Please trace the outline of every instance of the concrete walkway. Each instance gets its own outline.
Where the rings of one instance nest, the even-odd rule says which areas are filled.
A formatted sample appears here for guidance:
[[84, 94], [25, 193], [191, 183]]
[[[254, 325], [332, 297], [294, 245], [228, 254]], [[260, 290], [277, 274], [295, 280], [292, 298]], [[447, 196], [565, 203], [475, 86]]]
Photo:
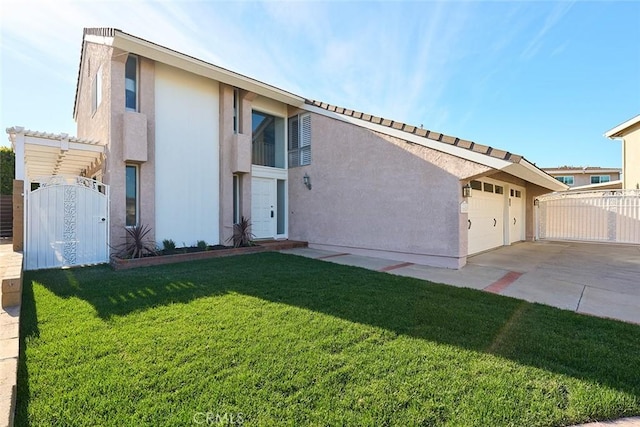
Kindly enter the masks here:
[[16, 398], [17, 371], [19, 350], [19, 322], [22, 282], [22, 254], [13, 252], [11, 241], [0, 241], [0, 279], [2, 283], [0, 294], [1, 303], [0, 308], [0, 427], [13, 426]]
[[640, 247], [629, 245], [613, 245], [567, 242], [524, 242], [470, 257], [466, 266], [459, 270], [444, 269], [384, 259], [306, 248], [287, 250], [282, 252], [349, 265], [456, 286], [473, 288], [587, 314], [640, 324]]

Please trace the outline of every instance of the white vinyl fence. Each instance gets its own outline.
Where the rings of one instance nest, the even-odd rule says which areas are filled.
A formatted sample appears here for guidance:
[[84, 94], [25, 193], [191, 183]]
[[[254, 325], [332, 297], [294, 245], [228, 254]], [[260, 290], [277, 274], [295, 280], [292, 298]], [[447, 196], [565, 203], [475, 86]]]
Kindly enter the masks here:
[[108, 240], [109, 220], [108, 209], [109, 187], [99, 182], [83, 177], [53, 176], [33, 179], [34, 187], [28, 182], [25, 189], [26, 211], [26, 235], [24, 252], [25, 270], [52, 268], [102, 263], [108, 262], [109, 253]]
[[536, 234], [538, 239], [590, 241], [640, 244], [640, 190], [599, 190], [601, 191], [555, 193], [537, 198], [536, 221]]

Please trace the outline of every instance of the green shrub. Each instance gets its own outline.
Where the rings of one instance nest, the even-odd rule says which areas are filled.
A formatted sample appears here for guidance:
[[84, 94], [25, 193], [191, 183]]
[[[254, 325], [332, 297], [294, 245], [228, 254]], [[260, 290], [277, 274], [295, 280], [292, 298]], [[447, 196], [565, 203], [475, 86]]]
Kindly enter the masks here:
[[0, 147], [0, 194], [5, 195], [11, 195], [13, 191], [13, 182], [15, 175], [15, 154], [10, 147]]
[[163, 246], [163, 250], [167, 252], [171, 252], [175, 251], [176, 247], [176, 246], [175, 242], [171, 239], [164, 239], [162, 242]]

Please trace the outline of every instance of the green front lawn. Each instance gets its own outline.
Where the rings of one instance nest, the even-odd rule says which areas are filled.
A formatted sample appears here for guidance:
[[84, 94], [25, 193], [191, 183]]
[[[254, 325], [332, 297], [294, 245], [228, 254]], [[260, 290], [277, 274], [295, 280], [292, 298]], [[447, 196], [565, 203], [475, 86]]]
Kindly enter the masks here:
[[560, 425], [640, 414], [640, 326], [589, 317], [487, 293], [441, 285], [277, 253], [266, 253], [115, 272], [106, 266], [25, 273], [21, 328], [21, 362], [19, 368], [17, 425], [232, 425], [394, 425], [515, 426]]

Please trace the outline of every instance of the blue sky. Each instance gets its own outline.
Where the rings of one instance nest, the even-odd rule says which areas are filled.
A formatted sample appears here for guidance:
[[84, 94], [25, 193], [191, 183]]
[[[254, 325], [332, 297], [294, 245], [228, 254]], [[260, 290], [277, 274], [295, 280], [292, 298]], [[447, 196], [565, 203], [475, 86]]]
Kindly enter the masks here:
[[[621, 143], [603, 138], [603, 132], [640, 113], [640, 2], [494, 2], [472, 1], [434, 2], [231, 2], [55, 1], [3, 0], [0, 4], [0, 32], [1, 89], [0, 122], [2, 129], [19, 124], [33, 130], [77, 134], [72, 114], [83, 27], [111, 26], [306, 97], [403, 122], [518, 153], [542, 167], [563, 165], [621, 167]], [[6, 135], [0, 142], [8, 146]]]

